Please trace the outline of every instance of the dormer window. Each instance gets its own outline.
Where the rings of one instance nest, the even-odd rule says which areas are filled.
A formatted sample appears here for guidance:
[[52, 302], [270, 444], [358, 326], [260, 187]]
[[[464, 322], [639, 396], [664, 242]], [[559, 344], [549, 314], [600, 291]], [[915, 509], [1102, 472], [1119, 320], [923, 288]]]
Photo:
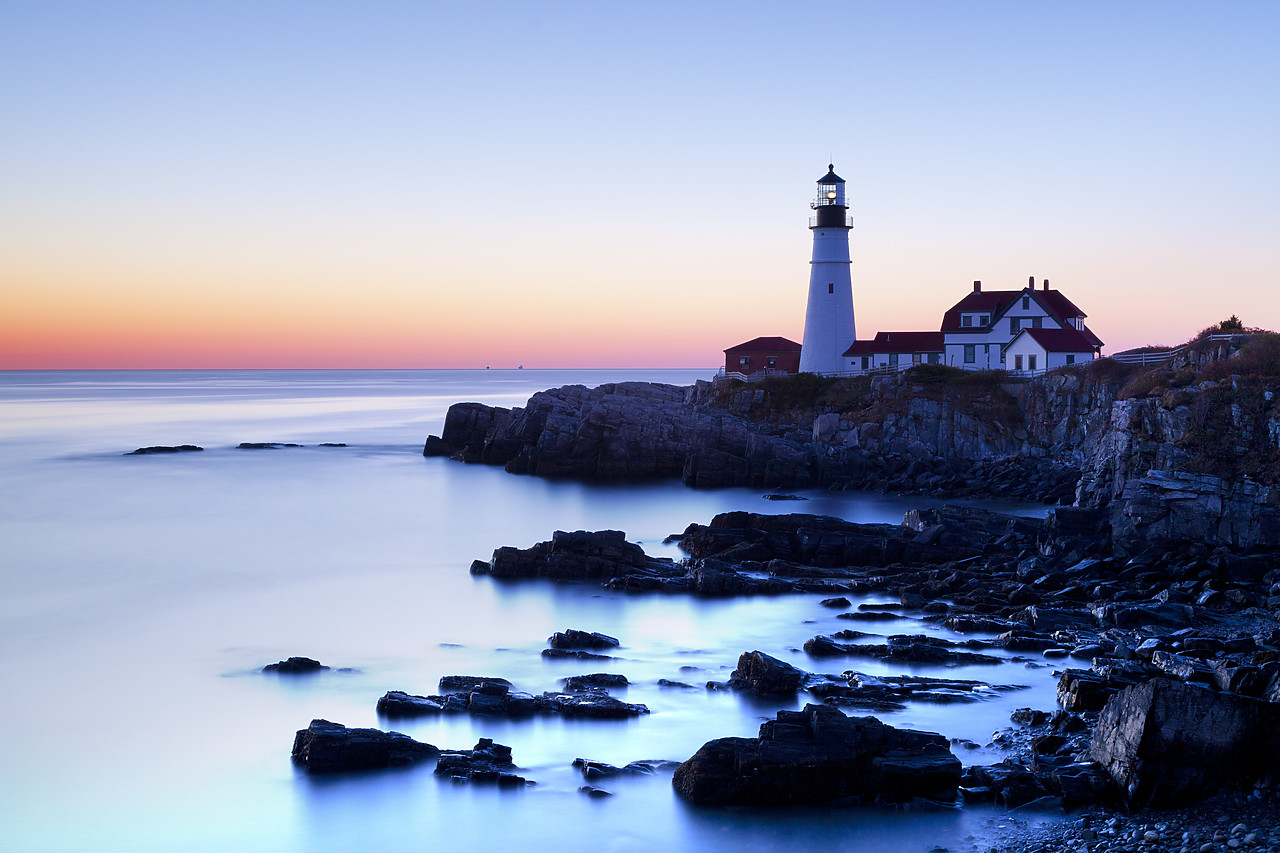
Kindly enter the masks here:
[[980, 315], [979, 321], [979, 325], [983, 327], [989, 325], [990, 320], [989, 315]]
[[969, 315], [962, 315], [961, 322], [962, 327], [970, 327], [972, 324], [972, 317]]

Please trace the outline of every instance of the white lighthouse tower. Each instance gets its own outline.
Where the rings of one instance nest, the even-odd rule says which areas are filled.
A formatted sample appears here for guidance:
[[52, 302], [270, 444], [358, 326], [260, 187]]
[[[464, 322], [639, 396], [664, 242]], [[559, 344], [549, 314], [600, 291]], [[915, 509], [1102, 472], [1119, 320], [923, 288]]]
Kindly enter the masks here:
[[818, 195], [812, 205], [815, 215], [810, 221], [813, 243], [809, 289], [799, 371], [834, 375], [842, 370], [844, 353], [856, 339], [850, 268], [849, 232], [852, 227], [847, 211], [844, 180], [835, 174], [832, 163], [827, 174], [818, 181]]

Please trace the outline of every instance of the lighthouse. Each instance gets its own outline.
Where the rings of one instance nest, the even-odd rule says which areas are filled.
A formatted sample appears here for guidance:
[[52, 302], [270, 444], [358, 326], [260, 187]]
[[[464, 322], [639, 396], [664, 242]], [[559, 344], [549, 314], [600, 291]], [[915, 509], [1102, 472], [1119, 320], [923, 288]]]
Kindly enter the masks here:
[[810, 220], [813, 242], [809, 287], [799, 371], [823, 374], [840, 373], [843, 365], [842, 355], [856, 339], [850, 268], [849, 233], [852, 227], [847, 211], [844, 180], [834, 173], [834, 165], [829, 163], [829, 171], [817, 183], [817, 197], [811, 206], [815, 214]]

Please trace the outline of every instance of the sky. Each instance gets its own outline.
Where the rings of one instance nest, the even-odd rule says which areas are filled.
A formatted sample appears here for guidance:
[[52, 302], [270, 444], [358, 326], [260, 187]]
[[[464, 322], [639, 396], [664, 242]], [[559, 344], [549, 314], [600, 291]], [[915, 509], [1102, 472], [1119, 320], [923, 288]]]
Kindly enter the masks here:
[[810, 260], [809, 203], [829, 161], [847, 182], [857, 331], [937, 329], [943, 312], [982, 279], [984, 289], [1015, 289], [1046, 278], [1084, 310], [1108, 353], [1146, 344], [1176, 344], [1234, 313], [1248, 325], [1280, 329], [1280, 2], [926, 0], [783, 3], [244, 2], [0, 2], [0, 368], [216, 368], [715, 367], [726, 348], [758, 336], [802, 337]]

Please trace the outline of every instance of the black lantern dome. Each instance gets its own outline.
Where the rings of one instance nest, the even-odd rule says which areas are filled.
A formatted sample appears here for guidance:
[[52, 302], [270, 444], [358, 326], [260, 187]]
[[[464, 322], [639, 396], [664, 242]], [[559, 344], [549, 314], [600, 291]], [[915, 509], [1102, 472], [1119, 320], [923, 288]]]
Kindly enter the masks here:
[[846, 216], [847, 206], [845, 196], [845, 181], [835, 173], [833, 164], [829, 164], [828, 173], [818, 180], [817, 196], [811, 206], [816, 212], [815, 227], [842, 227], [846, 225]]

